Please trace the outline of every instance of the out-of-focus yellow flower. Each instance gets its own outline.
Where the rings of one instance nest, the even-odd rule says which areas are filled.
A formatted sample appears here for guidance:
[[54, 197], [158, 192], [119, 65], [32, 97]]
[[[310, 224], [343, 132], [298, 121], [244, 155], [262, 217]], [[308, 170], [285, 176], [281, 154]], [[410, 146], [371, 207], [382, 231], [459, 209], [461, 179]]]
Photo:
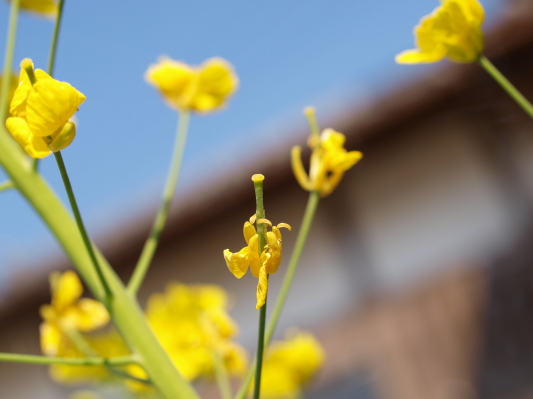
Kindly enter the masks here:
[[0, 75], [0, 86], [1, 88], [3, 84], [7, 84], [9, 85], [8, 94], [8, 99], [6, 109], [6, 120], [9, 115], [9, 105], [13, 97], [13, 96], [18, 84], [18, 76], [14, 74], [12, 74], [9, 78], [3, 75]]
[[[20, 7], [24, 10], [28, 11], [35, 14], [43, 16], [49, 18], [54, 18], [57, 14], [58, 9], [58, 5], [56, 1], [52, 0], [20, 0]], [[11, 2], [14, 0], [7, 0]]]
[[[83, 366], [75, 365], [55, 364], [50, 366], [50, 375], [55, 381], [71, 385], [80, 384], [95, 383], [109, 380], [117, 376], [104, 366]], [[94, 355], [104, 358], [109, 358], [128, 355], [131, 354], [124, 342], [116, 330], [112, 329], [108, 329], [107, 331], [94, 333], [92, 332], [80, 334], [85, 343], [90, 347]], [[57, 356], [69, 358], [82, 358], [87, 357], [88, 353], [83, 353], [67, 336], [59, 349]]]
[[[214, 372], [214, 356], [220, 357], [230, 375], [242, 375], [246, 370], [246, 355], [243, 349], [232, 340], [239, 330], [227, 312], [227, 295], [221, 288], [213, 285], [188, 285], [174, 283], [169, 286], [164, 294], [154, 294], [149, 298], [146, 314], [148, 320], [156, 336], [182, 375], [190, 381], [202, 376], [212, 376]], [[143, 369], [132, 370], [138, 378], [146, 378]], [[137, 388], [144, 388], [136, 384]]]
[[44, 354], [51, 356], [57, 356], [60, 351], [69, 346], [69, 340], [67, 336], [69, 331], [87, 332], [95, 330], [107, 324], [109, 320], [109, 314], [102, 304], [94, 300], [86, 298], [80, 298], [83, 290], [80, 280], [73, 271], [68, 271], [62, 274], [56, 273], [52, 274], [50, 279], [52, 295], [52, 300], [50, 305], [45, 305], [41, 306], [40, 311], [41, 316], [44, 320], [40, 327], [41, 344], [41, 348]]
[[267, 275], [276, 272], [281, 262], [282, 250], [282, 238], [280, 228], [287, 228], [290, 232], [291, 226], [285, 223], [281, 223], [274, 227], [270, 221], [263, 219], [257, 222], [269, 224], [273, 230], [266, 233], [267, 244], [259, 257], [258, 246], [258, 235], [254, 226], [255, 218], [255, 214], [250, 220], [244, 223], [243, 231], [245, 240], [247, 245], [238, 252], [233, 253], [227, 249], [223, 251], [224, 258], [229, 269], [238, 279], [245, 275], [249, 267], [253, 275], [259, 279], [257, 290], [257, 301], [256, 308], [259, 309], [264, 305], [268, 289], [268, 280]]
[[224, 106], [236, 90], [238, 86], [238, 79], [231, 64], [220, 58], [210, 58], [197, 68], [168, 58], [162, 57], [158, 63], [150, 66], [145, 75], [146, 80], [160, 91], [168, 104], [174, 109], [202, 113], [208, 113]]
[[[301, 160], [301, 147], [297, 146], [293, 147], [291, 155], [291, 162], [293, 171], [297, 180], [301, 187], [308, 191], [312, 191], [317, 190], [321, 196], [327, 196], [335, 189], [340, 182], [345, 172], [357, 163], [362, 157], [362, 153], [358, 151], [352, 151], [348, 152], [344, 149], [345, 137], [342, 133], [337, 132], [332, 129], [325, 129], [319, 137], [312, 135], [309, 139], [309, 145], [312, 150], [309, 175], [306, 173]], [[308, 117], [314, 117], [314, 111], [311, 107], [306, 110]]]
[[285, 340], [274, 342], [268, 349], [266, 353], [262, 369], [261, 386], [261, 397], [267, 399], [293, 399], [301, 397], [303, 387], [311, 381], [324, 362], [325, 356], [323, 349], [313, 335], [307, 332], [289, 331]]
[[484, 42], [481, 28], [484, 18], [484, 10], [478, 0], [443, 0], [441, 5], [429, 15], [423, 18], [415, 30], [417, 49], [404, 51], [396, 57], [396, 62], [409, 64], [437, 62], [447, 57], [453, 61], [461, 63], [468, 63], [476, 61], [482, 53]]
[[54, 152], [64, 149], [72, 142], [76, 133], [75, 124], [68, 121], [84, 101], [86, 97], [68, 83], [57, 81], [41, 70], [35, 70], [35, 82], [33, 86], [25, 68], [33, 68], [32, 60], [26, 59], [21, 62], [21, 72], [18, 86], [11, 101], [10, 112], [12, 116], [6, 120], [6, 127], [13, 137], [29, 156], [36, 158], [42, 158]]

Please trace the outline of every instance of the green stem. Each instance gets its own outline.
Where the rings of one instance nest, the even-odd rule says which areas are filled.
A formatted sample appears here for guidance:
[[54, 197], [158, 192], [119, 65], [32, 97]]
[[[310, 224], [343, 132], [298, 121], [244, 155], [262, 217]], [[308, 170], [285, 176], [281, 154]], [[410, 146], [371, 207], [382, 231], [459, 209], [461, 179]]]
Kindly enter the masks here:
[[[320, 196], [318, 191], [311, 191], [299, 232], [286, 274], [285, 275], [273, 312], [270, 318], [265, 338], [265, 344], [268, 345], [271, 341], [285, 303], [300, 260], [301, 255], [307, 239], [319, 202]], [[256, 368], [252, 365], [239, 391], [236, 396], [236, 399], [245, 399]]]
[[[256, 222], [258, 238], [258, 254], [260, 259], [265, 246], [267, 242], [266, 237], [266, 223], [258, 223], [258, 221], [265, 218], [264, 199], [264, 193], [263, 186], [264, 176], [260, 175], [254, 175], [252, 179], [254, 183], [254, 187], [256, 200]], [[256, 367], [254, 393], [254, 399], [259, 399], [260, 395], [261, 376], [264, 350], [265, 324], [266, 317], [267, 297], [265, 297], [265, 302], [260, 310], [258, 334], [258, 339], [256, 361]]]
[[481, 66], [507, 93], [528, 115], [533, 118], [533, 106], [518, 90], [486, 57], [482, 55], [478, 61]]
[[9, 180], [2, 183], [0, 183], [0, 192], [3, 191], [10, 189], [14, 187], [13, 183]]
[[47, 68], [47, 71], [50, 76], [53, 76], [54, 72], [55, 64], [57, 49], [59, 35], [62, 19], [63, 11], [65, 0], [60, 0], [58, 6], [57, 16], [56, 16], [54, 28], [50, 50]]
[[34, 355], [0, 353], [0, 362], [6, 362], [23, 363], [43, 365], [60, 364], [68, 365], [91, 366], [111, 366], [115, 367], [138, 363], [137, 361], [132, 355], [109, 358], [93, 357], [81, 358], [73, 358], [53, 357]]
[[[59, 35], [62, 19], [65, 0], [60, 0], [58, 6], [57, 14], [55, 20], [54, 29], [49, 54], [47, 69], [48, 74], [53, 77], [54, 71], [57, 51]], [[33, 170], [38, 171], [39, 159], [35, 158], [33, 161]]]
[[73, 213], [85, 246], [101, 283], [106, 294], [106, 300], [104, 303], [108, 303], [112, 296], [110, 289], [104, 276], [102, 270], [95, 254], [93, 246], [89, 238], [79, 210], [66, 168], [60, 151], [54, 153], [55, 158], [64, 184]]
[[173, 155], [165, 187], [163, 192], [162, 201], [148, 238], [143, 248], [141, 255], [130, 280], [128, 284], [128, 291], [134, 295], [137, 293], [148, 270], [158, 245], [161, 233], [166, 223], [171, 203], [175, 192], [183, 157], [186, 141], [190, 115], [189, 111], [182, 111], [179, 116], [179, 120], [176, 137]]
[[222, 357], [218, 351], [214, 351], [213, 355], [214, 367], [215, 375], [220, 394], [222, 399], [231, 399], [232, 395], [230, 383], [225, 365], [224, 365]]
[[8, 106], [7, 102], [8, 102], [9, 91], [11, 84], [12, 67], [16, 38], [16, 34], [19, 10], [20, 6], [20, 0], [12, 0], [11, 5], [7, 38], [7, 42], [4, 61], [3, 76], [3, 82], [0, 88], [0, 120], [3, 125], [7, 116]]

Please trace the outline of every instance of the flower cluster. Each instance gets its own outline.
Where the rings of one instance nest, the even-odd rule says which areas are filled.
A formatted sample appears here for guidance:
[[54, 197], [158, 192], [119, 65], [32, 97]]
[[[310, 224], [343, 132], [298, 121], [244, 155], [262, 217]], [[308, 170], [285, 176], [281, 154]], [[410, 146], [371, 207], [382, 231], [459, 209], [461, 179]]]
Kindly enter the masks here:
[[396, 62], [409, 64], [438, 62], [446, 57], [453, 61], [461, 63], [468, 63], [476, 61], [482, 53], [484, 42], [481, 28], [484, 18], [484, 11], [482, 5], [476, 0], [443, 0], [441, 6], [434, 10], [430, 15], [423, 18], [415, 30], [417, 49], [404, 51], [396, 57]]
[[146, 311], [148, 321], [160, 342], [182, 375], [188, 380], [192, 381], [201, 376], [212, 376], [214, 372], [215, 355], [220, 357], [230, 375], [240, 375], [246, 371], [247, 362], [244, 350], [232, 340], [238, 334], [238, 328], [227, 312], [228, 304], [227, 294], [220, 287], [213, 285], [188, 285], [174, 283], [168, 286], [164, 294], [154, 294], [149, 299]]
[[162, 57], [157, 64], [150, 66], [145, 76], [146, 80], [160, 91], [169, 106], [175, 109], [185, 111], [192, 111], [200, 113], [207, 113], [223, 107], [236, 90], [238, 86], [238, 79], [230, 63], [220, 58], [211, 58], [198, 67], [193, 67], [181, 62]]
[[266, 353], [263, 366], [262, 375], [262, 388], [261, 397], [267, 399], [289, 399], [300, 398], [302, 389], [306, 384], [310, 382], [324, 362], [324, 352], [318, 341], [310, 334], [305, 332], [291, 331], [287, 336], [286, 340], [273, 343]]
[[[186, 379], [191, 381], [201, 377], [213, 377], [215, 356], [219, 357], [230, 375], [239, 376], [246, 372], [247, 362], [245, 351], [232, 340], [238, 333], [238, 328], [227, 313], [228, 301], [226, 293], [219, 287], [212, 285], [202, 285], [190, 286], [174, 283], [169, 286], [164, 294], [154, 294], [149, 298], [146, 314], [148, 321], [160, 343], [167, 352], [178, 370]], [[113, 329], [94, 332], [109, 322], [109, 316], [102, 304], [90, 299], [80, 299], [82, 288], [78, 277], [74, 272], [70, 271], [60, 274], [53, 274], [51, 278], [52, 292], [52, 304], [41, 306], [41, 315], [44, 320], [41, 326], [41, 349], [46, 355], [73, 358], [96, 356], [107, 358], [129, 355], [129, 351], [119, 334]], [[50, 371], [53, 378], [57, 381], [71, 383], [96, 382], [111, 379], [113, 375], [110, 370], [102, 366], [74, 366], [58, 364], [51, 366]], [[146, 374], [142, 368], [136, 365], [124, 366], [122, 371], [137, 378], [146, 379]], [[127, 386], [134, 391], [150, 389], [146, 384], [128, 381]]]
[[28, 155], [34, 158], [43, 158], [70, 145], [76, 134], [75, 124], [69, 120], [86, 98], [83, 94], [67, 83], [55, 80], [42, 70], [33, 70], [32, 60], [26, 59], [21, 62], [21, 69], [18, 87], [15, 91], [10, 106], [11, 117], [6, 120], [6, 126], [9, 132]]
[[345, 172], [358, 162], [362, 157], [362, 153], [358, 151], [352, 151], [348, 152], [344, 149], [345, 137], [342, 133], [337, 132], [331, 129], [325, 129], [319, 137], [312, 135], [309, 140], [309, 145], [312, 150], [309, 175], [306, 173], [301, 160], [301, 147], [297, 146], [293, 147], [291, 155], [291, 162], [293, 171], [297, 180], [301, 187], [308, 191], [318, 191], [321, 196], [327, 196], [335, 189], [340, 182]]
[[223, 251], [224, 258], [229, 269], [238, 279], [245, 275], [249, 267], [254, 277], [259, 279], [257, 290], [257, 301], [256, 308], [259, 309], [264, 305], [268, 289], [268, 275], [276, 272], [281, 262], [282, 248], [282, 237], [279, 228], [287, 228], [290, 232], [291, 226], [285, 223], [281, 223], [276, 226], [272, 226], [272, 223], [266, 219], [260, 219], [256, 223], [264, 223], [270, 226], [272, 231], [266, 232], [266, 239], [267, 243], [259, 256], [259, 241], [257, 232], [254, 226], [256, 218], [254, 214], [250, 219], [251, 220], [244, 223], [243, 232], [247, 245], [238, 252], [233, 253], [227, 249]]

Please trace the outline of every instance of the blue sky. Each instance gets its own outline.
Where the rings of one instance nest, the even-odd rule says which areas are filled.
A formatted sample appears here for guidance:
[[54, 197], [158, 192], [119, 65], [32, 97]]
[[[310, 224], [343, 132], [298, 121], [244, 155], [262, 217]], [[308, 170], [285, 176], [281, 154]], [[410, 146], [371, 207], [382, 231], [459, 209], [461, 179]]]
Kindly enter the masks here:
[[[145, 207], [158, 201], [170, 159], [177, 116], [143, 80], [144, 72], [161, 54], [196, 65], [213, 56], [223, 57], [233, 64], [240, 79], [240, 89], [224, 112], [193, 118], [178, 192], [200, 183], [210, 171], [224, 169], [239, 160], [239, 153], [260, 152], [262, 143], [270, 144], [286, 139], [286, 133], [306, 125], [301, 110], [308, 105], [316, 105], [321, 119], [363, 99], [384, 92], [402, 80], [430, 70], [428, 66], [401, 66], [394, 63], [394, 54], [413, 46], [412, 30], [421, 17], [432, 11], [439, 3], [435, 0], [385, 0], [377, 2], [349, 0], [263, 1], [237, 1], [203, 0], [184, 2], [173, 0], [147, 0], [79, 1], [67, 0], [54, 77], [72, 84], [88, 97], [78, 113], [78, 137], [63, 153], [84, 218], [93, 234], [114, 228], [121, 219], [134, 217]], [[39, 261], [60, 250], [46, 229], [16, 192], [2, 192], [0, 196], [0, 277], [5, 277], [15, 271], [39, 265]], [[53, 25], [51, 21], [25, 14], [20, 16], [15, 61], [31, 57], [37, 68], [45, 68]], [[52, 156], [42, 161], [42, 171], [63, 199], [67, 200]], [[488, 15], [488, 27], [503, 7], [505, 0], [482, 0]], [[6, 40], [9, 3], [0, 0], [0, 44]], [[0, 180], [6, 177], [0, 170]]]

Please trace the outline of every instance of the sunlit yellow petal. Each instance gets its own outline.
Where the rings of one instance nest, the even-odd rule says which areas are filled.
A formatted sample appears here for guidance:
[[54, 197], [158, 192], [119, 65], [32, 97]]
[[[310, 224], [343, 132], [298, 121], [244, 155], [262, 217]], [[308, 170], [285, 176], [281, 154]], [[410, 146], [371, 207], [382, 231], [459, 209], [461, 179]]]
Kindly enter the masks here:
[[6, 127], [11, 135], [30, 157], [37, 158], [42, 158], [51, 154], [51, 151], [48, 147], [42, 137], [33, 135], [29, 128], [25, 119], [18, 117], [11, 117], [6, 120]]
[[110, 318], [109, 314], [103, 304], [95, 300], [86, 298], [82, 298], [77, 303], [75, 309], [75, 328], [80, 331], [85, 332], [97, 329], [105, 325], [109, 322]]
[[61, 129], [60, 131], [55, 133], [52, 137], [52, 141], [48, 145], [51, 151], [56, 152], [64, 149], [69, 146], [72, 142], [76, 135], [76, 128], [75, 124], [71, 122], [67, 122]]
[[[256, 294], [257, 298], [256, 309], [260, 309], [265, 303], [268, 290], [268, 276], [265, 267], [261, 267], [258, 280], [257, 290]], [[269, 256], [268, 253], [267, 256]]]
[[[25, 10], [33, 13], [39, 15], [49, 18], [52, 18], [56, 16], [58, 7], [56, 1], [52, 0], [20, 0], [20, 7]], [[10, 0], [8, 1], [14, 1]]]
[[297, 181], [304, 190], [311, 191], [312, 187], [311, 183], [303, 166], [301, 158], [301, 147], [297, 146], [293, 146], [291, 153], [291, 163], [292, 169]]
[[49, 356], [53, 356], [57, 355], [59, 347], [61, 343], [61, 339], [62, 335], [60, 330], [54, 325], [50, 323], [41, 323], [40, 330], [40, 339], [41, 349], [44, 354]]
[[248, 255], [248, 260], [250, 265], [250, 269], [254, 277], [259, 277], [259, 273], [261, 266], [259, 255], [258, 235], [257, 234], [250, 238], [248, 245], [249, 250]]
[[248, 255], [249, 251], [249, 247], [245, 247], [237, 253], [233, 253], [227, 249], [223, 251], [224, 258], [226, 262], [228, 269], [236, 276], [234, 277], [240, 278], [245, 275], [248, 269], [249, 263]]
[[28, 96], [26, 106], [26, 116], [29, 127], [33, 134], [41, 136], [50, 136], [65, 125], [77, 110], [80, 105], [85, 101], [86, 97], [68, 83], [57, 81], [53, 79], [39, 79], [32, 87]]
[[208, 112], [216, 109], [224, 105], [229, 97], [235, 92], [238, 86], [238, 80], [231, 65], [225, 60], [218, 58], [213, 58], [206, 61], [203, 65], [199, 67], [196, 78], [194, 95], [191, 97], [190, 109], [200, 112]]
[[[243, 232], [244, 238], [247, 244], [248, 244], [250, 240], [253, 236], [257, 234], [254, 225], [250, 222], [246, 222], [244, 223]], [[254, 214], [254, 218], [255, 220], [255, 216]]]
[[52, 295], [52, 306], [59, 312], [63, 311], [68, 307], [74, 304], [81, 296], [83, 288], [77, 275], [72, 271], [67, 271], [61, 275], [55, 274], [51, 275]]

